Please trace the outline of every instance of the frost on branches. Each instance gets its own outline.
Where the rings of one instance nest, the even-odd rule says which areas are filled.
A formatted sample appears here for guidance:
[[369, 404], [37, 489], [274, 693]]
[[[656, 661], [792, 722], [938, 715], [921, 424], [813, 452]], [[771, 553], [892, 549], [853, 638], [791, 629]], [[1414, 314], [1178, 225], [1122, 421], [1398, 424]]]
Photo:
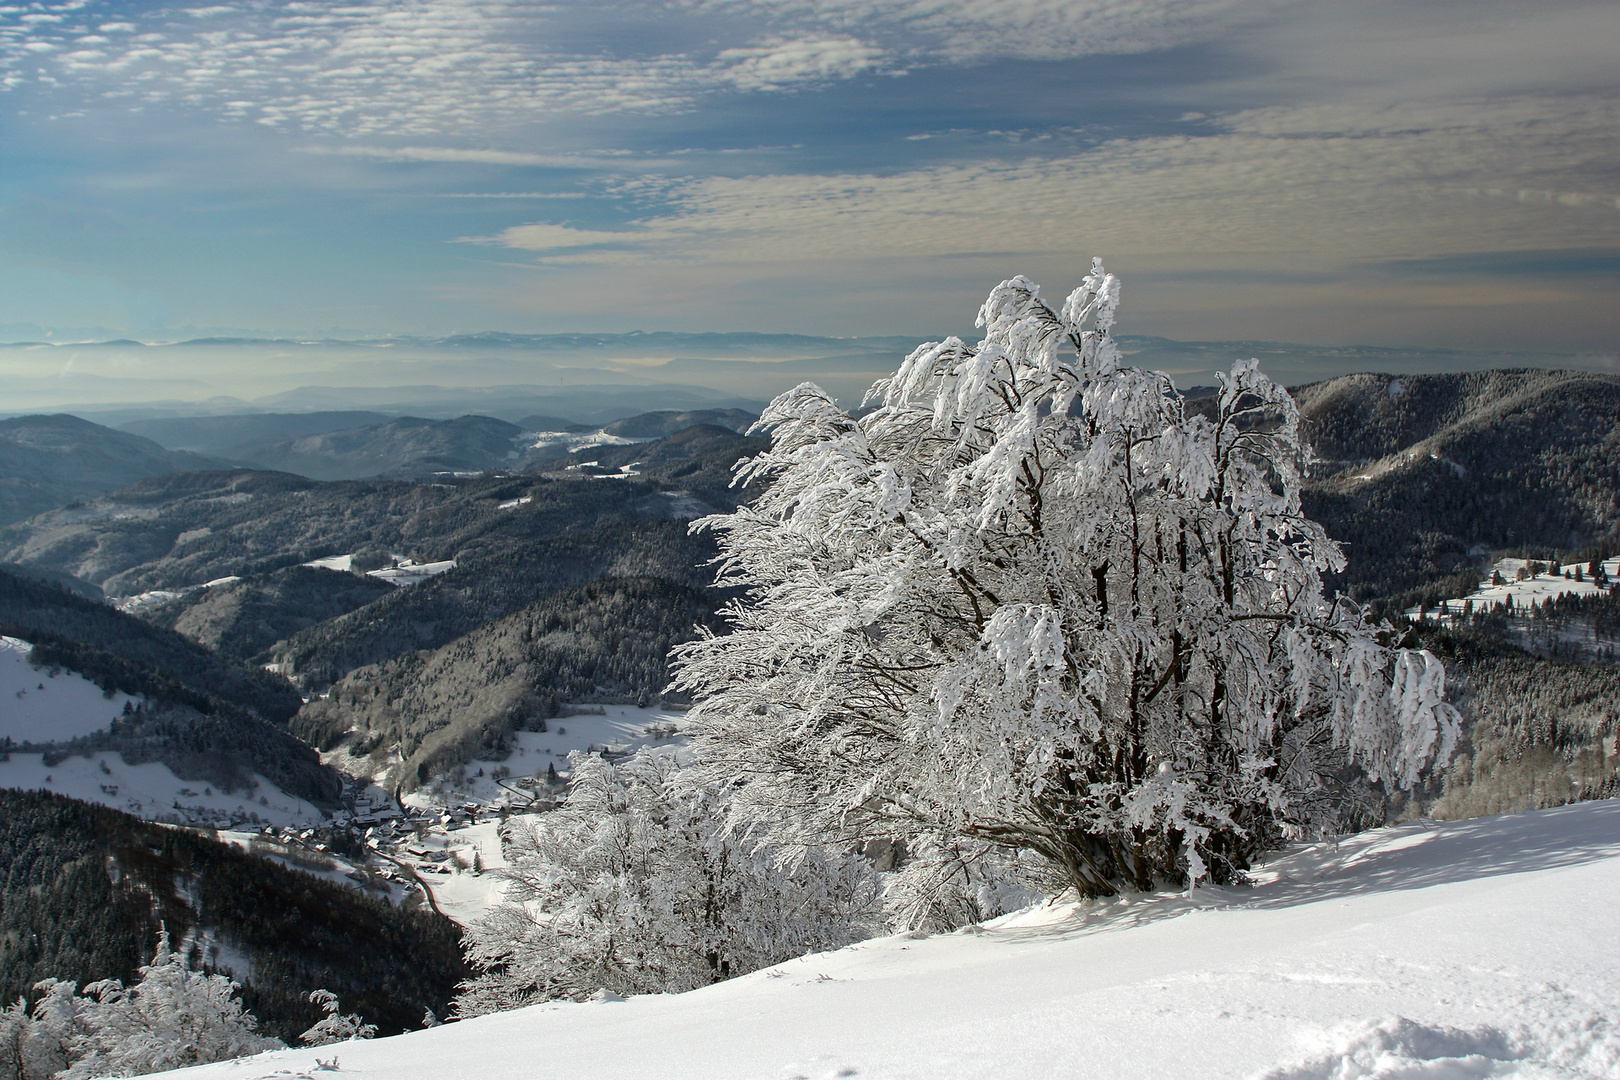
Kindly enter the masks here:
[[867, 396], [878, 408], [855, 420], [809, 382], [775, 399], [760, 419], [774, 445], [738, 469], [738, 480], [763, 486], [753, 505], [696, 523], [719, 534], [721, 584], [748, 590], [729, 612], [732, 634], [706, 637], [679, 649], [676, 686], [698, 696], [696, 750], [711, 783], [736, 783], [732, 816], [780, 844], [884, 837], [1041, 855], [1083, 896], [1238, 877], [1253, 855], [1286, 836], [1338, 828], [1359, 776], [1405, 788], [1448, 759], [1458, 731], [1438, 659], [1400, 648], [1350, 600], [1323, 596], [1322, 573], [1343, 567], [1341, 550], [1300, 510], [1299, 484], [1310, 459], [1293, 399], [1246, 360], [1224, 375], [1212, 418], [1190, 412], [1166, 375], [1124, 366], [1111, 335], [1120, 284], [1095, 261], [1091, 275], [1054, 311], [1021, 276], [998, 285], [980, 310], [978, 345], [951, 338], [919, 347]]
[[465, 984], [456, 1008], [463, 1017], [511, 1008], [550, 998], [581, 999], [602, 991], [619, 995], [685, 991], [810, 952], [841, 947], [868, 936], [880, 906], [875, 875], [863, 859], [813, 850], [784, 869], [776, 851], [749, 843], [726, 827], [722, 791], [704, 789], [672, 761], [644, 751], [615, 765], [594, 754], [571, 754], [571, 786], [564, 806], [542, 815], [513, 818], [503, 839], [508, 884], [503, 902], [467, 931], [464, 946], [477, 975]]
[[377, 1029], [376, 1025], [365, 1023], [360, 1014], [342, 1014], [339, 998], [329, 990], [318, 989], [307, 994], [307, 1001], [322, 1008], [323, 1017], [299, 1036], [300, 1041], [307, 1045], [322, 1046], [337, 1042], [373, 1038]]
[[43, 995], [30, 1013], [21, 1001], [0, 1013], [0, 1071], [19, 1080], [79, 1080], [91, 1077], [140, 1075], [233, 1058], [283, 1047], [279, 1040], [257, 1034], [255, 1018], [244, 1010], [234, 982], [223, 976], [190, 970], [181, 954], [172, 950], [166, 930], [162, 932], [152, 963], [139, 969], [141, 981], [126, 989], [119, 980], [104, 980], [87, 985], [83, 996], [77, 995], [75, 983], [52, 979], [36, 984]]

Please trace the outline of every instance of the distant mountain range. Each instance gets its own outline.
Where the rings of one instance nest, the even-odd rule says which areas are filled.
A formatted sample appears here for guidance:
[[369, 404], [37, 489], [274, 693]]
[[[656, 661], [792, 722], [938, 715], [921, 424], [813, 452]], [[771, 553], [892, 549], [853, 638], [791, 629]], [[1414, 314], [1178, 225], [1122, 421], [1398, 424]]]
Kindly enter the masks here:
[[[219, 336], [152, 345], [128, 340], [70, 344], [28, 343], [0, 344], [8, 379], [0, 398], [0, 412], [69, 412], [115, 426], [134, 420], [257, 412], [361, 411], [442, 419], [475, 413], [513, 422], [538, 413], [596, 425], [638, 413], [662, 409], [741, 408], [756, 412], [765, 401], [809, 378], [851, 407], [918, 344], [965, 328], [945, 328], [930, 334], [840, 338], [787, 334], [733, 333], [522, 334], [487, 332], [445, 336], [302, 340]], [[1168, 372], [1182, 388], [1209, 384], [1237, 358], [1258, 357], [1272, 377], [1295, 385], [1362, 371], [1441, 373], [1515, 367], [1612, 370], [1615, 358], [1368, 346], [1321, 346], [1265, 341], [1181, 341], [1145, 335], [1122, 335], [1116, 339], [1131, 362]]]

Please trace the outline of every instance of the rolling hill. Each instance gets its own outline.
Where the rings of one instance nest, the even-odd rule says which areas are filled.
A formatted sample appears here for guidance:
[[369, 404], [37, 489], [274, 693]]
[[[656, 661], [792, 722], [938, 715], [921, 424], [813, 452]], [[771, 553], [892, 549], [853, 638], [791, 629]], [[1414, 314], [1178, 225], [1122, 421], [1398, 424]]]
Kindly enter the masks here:
[[1547, 555], [1620, 547], [1620, 378], [1592, 373], [1511, 370], [1447, 375], [1354, 375], [1301, 387], [1294, 391], [1322, 466], [1306, 490], [1305, 509], [1344, 544], [1351, 564], [1338, 583], [1358, 599], [1394, 596], [1483, 564], [1490, 552], [1509, 549]]
[[213, 467], [218, 462], [193, 453], [169, 450], [149, 439], [108, 428], [68, 415], [14, 417], [0, 421], [0, 525], [22, 520], [35, 514], [119, 488], [146, 477]]

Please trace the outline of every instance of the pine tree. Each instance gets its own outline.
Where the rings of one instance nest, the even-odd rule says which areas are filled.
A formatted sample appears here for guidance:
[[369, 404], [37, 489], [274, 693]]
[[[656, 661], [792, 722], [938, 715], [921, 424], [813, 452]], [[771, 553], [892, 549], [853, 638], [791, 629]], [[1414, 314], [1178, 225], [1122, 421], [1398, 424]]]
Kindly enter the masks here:
[[300, 1035], [300, 1041], [307, 1045], [318, 1046], [356, 1039], [372, 1039], [377, 1031], [376, 1025], [365, 1023], [359, 1014], [342, 1014], [338, 997], [329, 990], [318, 989], [307, 994], [308, 1001], [322, 1008], [324, 1015], [317, 1023]]
[[698, 523], [719, 535], [719, 584], [747, 592], [727, 613], [733, 629], [678, 648], [676, 688], [694, 695], [695, 749], [710, 784], [735, 786], [730, 809], [739, 826], [789, 846], [900, 836], [946, 848], [957, 841], [1041, 854], [1084, 896], [1238, 876], [1254, 855], [1285, 836], [1343, 827], [1359, 808], [1349, 772], [1406, 787], [1452, 752], [1458, 716], [1444, 701], [1444, 669], [1431, 654], [1390, 648], [1394, 633], [1346, 598], [1324, 596], [1322, 574], [1344, 568], [1341, 550], [1300, 508], [1301, 476], [1311, 461], [1293, 399], [1246, 360], [1224, 375], [1209, 418], [1190, 410], [1164, 374], [1125, 367], [1111, 335], [1119, 283], [1097, 263], [1083, 284], [1054, 312], [1023, 277], [998, 285], [978, 315], [986, 336], [975, 346], [953, 338], [919, 347], [867, 396], [878, 407], [856, 420], [809, 382], [775, 399], [761, 417], [773, 446], [738, 468], [738, 480], [762, 485], [754, 504]]

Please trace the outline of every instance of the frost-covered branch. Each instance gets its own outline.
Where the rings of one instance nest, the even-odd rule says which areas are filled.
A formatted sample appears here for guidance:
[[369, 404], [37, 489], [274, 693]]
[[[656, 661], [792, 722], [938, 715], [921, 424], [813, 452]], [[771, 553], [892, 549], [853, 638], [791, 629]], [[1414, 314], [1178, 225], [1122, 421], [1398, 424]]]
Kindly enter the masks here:
[[718, 535], [721, 580], [748, 593], [729, 613], [734, 631], [680, 647], [675, 685], [695, 696], [700, 765], [709, 783], [732, 789], [727, 811], [737, 826], [781, 844], [847, 843], [900, 834], [921, 845], [965, 840], [1040, 853], [1085, 894], [1234, 875], [1279, 837], [1338, 827], [1333, 798], [1346, 768], [1391, 785], [1410, 785], [1449, 757], [1458, 726], [1437, 660], [1386, 647], [1355, 603], [1322, 594], [1322, 574], [1343, 568], [1343, 553], [1300, 508], [1299, 487], [1311, 460], [1293, 398], [1246, 359], [1221, 376], [1214, 419], [1190, 414], [1165, 374], [1126, 367], [1111, 335], [1120, 284], [1097, 263], [1080, 287], [1054, 310], [1026, 278], [1001, 283], [980, 309], [978, 344], [953, 339], [921, 346], [866, 396], [876, 409], [855, 420], [810, 383], [777, 398], [760, 420], [774, 444], [738, 471], [761, 488], [752, 506], [698, 523]]

